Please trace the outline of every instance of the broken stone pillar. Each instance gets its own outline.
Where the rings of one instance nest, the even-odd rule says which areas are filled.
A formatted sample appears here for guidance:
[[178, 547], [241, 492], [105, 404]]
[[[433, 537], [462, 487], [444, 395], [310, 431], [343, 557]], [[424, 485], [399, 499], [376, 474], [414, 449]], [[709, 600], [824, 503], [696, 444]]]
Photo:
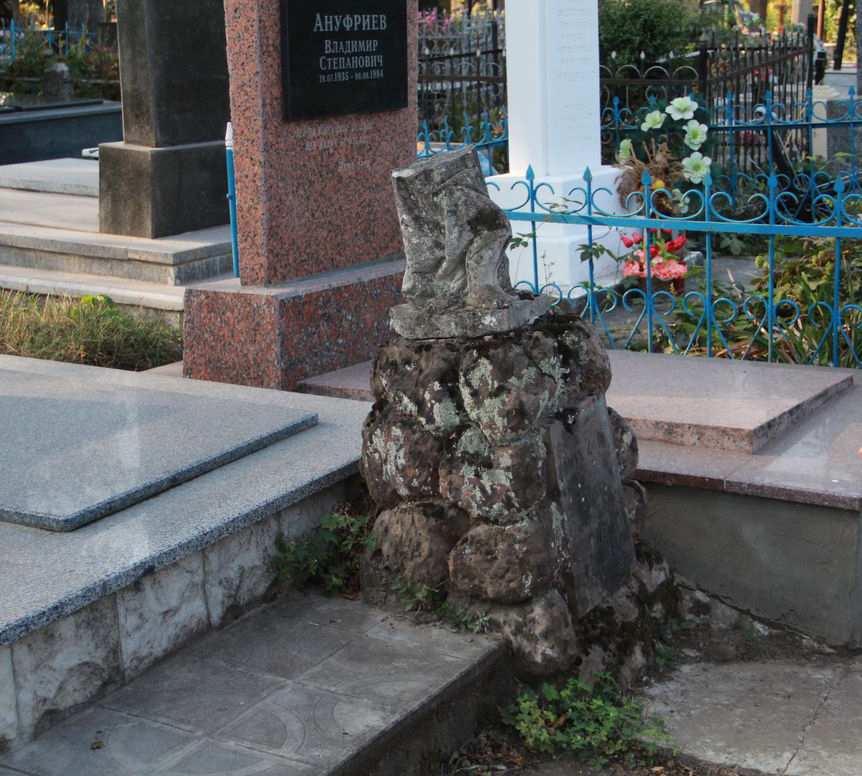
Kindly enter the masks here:
[[393, 341], [379, 349], [374, 360], [372, 386], [376, 402], [364, 428], [362, 469], [373, 499], [384, 509], [374, 529], [378, 539], [362, 558], [362, 588], [367, 599], [385, 604], [395, 583], [422, 584], [447, 591], [452, 603], [482, 612], [511, 640], [521, 673], [546, 677], [568, 668], [579, 654], [575, 624], [622, 589], [631, 577], [636, 555], [627, 510], [635, 520], [642, 495], [624, 490], [622, 473], [632, 476], [637, 454], [633, 436], [619, 416], [610, 416], [604, 398], [611, 377], [607, 355], [590, 326], [576, 316], [549, 311], [547, 298], [518, 294], [511, 289], [505, 251], [512, 232], [504, 213], [488, 198], [474, 151], [466, 150], [440, 155], [393, 174], [408, 263], [402, 292], [408, 303], [392, 309]]
[[229, 116], [229, 105], [224, 8], [221, 0], [177, 0], [168, 4], [155, 0], [118, 0], [117, 6], [124, 141], [100, 145], [100, 231], [105, 233], [156, 238], [229, 223], [228, 211], [224, 135]]

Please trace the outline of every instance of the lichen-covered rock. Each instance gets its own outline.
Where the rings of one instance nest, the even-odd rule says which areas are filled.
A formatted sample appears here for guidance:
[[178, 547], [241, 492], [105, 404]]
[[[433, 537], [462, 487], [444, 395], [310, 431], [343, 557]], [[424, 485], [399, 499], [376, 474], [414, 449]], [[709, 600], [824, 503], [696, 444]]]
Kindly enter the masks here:
[[448, 578], [448, 557], [453, 547], [470, 528], [470, 518], [461, 510], [437, 504], [426, 503], [402, 506], [382, 512], [378, 517], [373, 528], [374, 540], [366, 549], [361, 562], [361, 585], [365, 598], [371, 602], [383, 602], [391, 591], [394, 582], [407, 582], [414, 585], [420, 584], [435, 588], [445, 584]]
[[585, 394], [604, 394], [610, 385], [611, 373], [609, 358], [594, 327], [580, 318], [565, 317], [554, 323], [558, 331], [558, 348], [562, 359], [563, 381], [559, 394], [559, 403], [562, 408], [577, 405]]
[[614, 448], [620, 472], [621, 480], [626, 481], [631, 480], [635, 475], [638, 465], [638, 445], [636, 437], [629, 425], [621, 415], [609, 407], [607, 411], [613, 438]]
[[450, 580], [452, 589], [475, 598], [502, 603], [520, 603], [528, 600], [548, 587], [553, 582], [555, 567], [551, 528], [546, 519], [528, 519], [519, 523], [503, 526], [484, 523], [476, 526], [461, 539], [450, 554], [449, 560]]
[[401, 501], [420, 501], [436, 498], [439, 490], [438, 471], [443, 451], [443, 443], [433, 435], [427, 432], [418, 424], [398, 411], [392, 404], [385, 409], [375, 408], [363, 427], [363, 449], [361, 465], [363, 475], [375, 502], [385, 508], [395, 506]]
[[414, 417], [429, 431], [436, 434], [449, 432], [458, 428], [464, 419], [463, 408], [460, 404], [460, 391], [458, 386], [461, 351], [453, 342], [440, 341], [416, 343], [397, 338], [380, 349], [374, 359], [372, 377], [372, 390], [376, 398], [388, 401], [409, 417]]
[[536, 436], [527, 437], [512, 444], [494, 447], [478, 428], [472, 426], [460, 438], [455, 448], [443, 461], [440, 467], [440, 493], [443, 499], [459, 506], [472, 516], [500, 523], [518, 523], [545, 496], [546, 488], [543, 464], [546, 453], [542, 440]]
[[632, 531], [633, 538], [637, 539], [641, 535], [646, 520], [647, 510], [647, 495], [645, 490], [641, 484], [636, 481], [631, 480], [623, 484], [623, 498], [625, 513]]
[[563, 598], [557, 590], [552, 589], [540, 597], [524, 604], [507, 607], [496, 607], [489, 615], [490, 621], [498, 626], [512, 646], [516, 673], [523, 679], [534, 679], [549, 678], [568, 670], [578, 655], [578, 644], [570, 614]]
[[557, 382], [552, 376], [541, 371], [531, 355], [523, 348], [511, 341], [503, 341], [497, 346], [468, 350], [462, 361], [460, 372], [460, 386], [463, 403], [470, 418], [492, 442], [502, 444], [522, 437], [532, 430], [550, 403], [556, 403]]

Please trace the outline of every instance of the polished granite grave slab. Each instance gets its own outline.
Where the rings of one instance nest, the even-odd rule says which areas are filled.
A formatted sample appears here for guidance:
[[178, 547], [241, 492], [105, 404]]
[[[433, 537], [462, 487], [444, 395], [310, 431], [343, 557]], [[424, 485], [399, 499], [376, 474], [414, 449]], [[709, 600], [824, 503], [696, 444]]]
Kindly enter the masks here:
[[0, 598], [0, 647], [24, 637], [107, 596], [238, 533], [283, 510], [288, 510], [357, 473], [361, 446], [361, 428], [370, 406], [365, 403], [238, 386], [5, 356], [0, 356], [0, 368], [72, 380], [96, 373], [104, 383], [119, 386], [149, 385], [183, 394], [220, 400], [238, 406], [242, 401], [285, 411], [318, 414], [317, 425], [72, 532], [52, 532], [0, 521], [0, 589], [7, 591]]
[[[690, 447], [705, 447], [751, 454], [809, 416], [825, 403], [851, 389], [853, 381], [848, 371], [714, 359], [696, 358], [615, 350], [609, 352], [613, 377], [606, 401], [627, 420], [641, 441], [652, 440]], [[364, 363], [305, 380], [295, 389], [304, 393], [372, 401], [370, 382], [371, 362]]]
[[824, 368], [803, 368], [723, 359], [685, 358], [669, 355], [614, 351], [611, 358], [613, 377], [607, 400], [631, 425], [639, 440], [653, 440], [691, 447], [704, 447], [752, 454], [821, 407], [828, 401], [852, 388], [853, 380], [846, 372]]
[[0, 520], [56, 531], [71, 531], [311, 427], [318, 421], [315, 413], [239, 400], [227, 400], [181, 392], [147, 378], [123, 386], [104, 379], [99, 370], [77, 374], [49, 375], [41, 372], [6, 369], [0, 366]]

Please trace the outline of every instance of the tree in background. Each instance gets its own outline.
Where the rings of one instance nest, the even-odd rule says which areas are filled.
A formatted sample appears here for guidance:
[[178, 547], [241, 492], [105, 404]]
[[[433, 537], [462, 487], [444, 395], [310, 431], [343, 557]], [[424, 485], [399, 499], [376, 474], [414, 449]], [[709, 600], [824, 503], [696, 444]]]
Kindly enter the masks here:
[[0, 20], [7, 22], [13, 19], [17, 20], [19, 17], [18, 4], [17, 0], [0, 0]]

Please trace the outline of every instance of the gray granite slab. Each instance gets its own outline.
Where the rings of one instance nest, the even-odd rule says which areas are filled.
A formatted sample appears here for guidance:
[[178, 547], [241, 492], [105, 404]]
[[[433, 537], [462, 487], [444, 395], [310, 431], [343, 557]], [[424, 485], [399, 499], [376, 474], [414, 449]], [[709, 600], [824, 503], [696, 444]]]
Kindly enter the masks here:
[[[118, 385], [150, 385], [172, 391], [232, 401], [237, 400], [304, 412], [318, 412], [318, 425], [68, 534], [49, 532], [0, 521], [0, 625], [0, 645], [14, 641], [215, 542], [345, 480], [358, 470], [362, 425], [370, 406], [364, 403], [160, 376], [153, 376], [0, 355], [0, 368], [72, 378], [94, 370]], [[14, 543], [15, 552], [6, 549]]]
[[55, 531], [71, 531], [313, 426], [317, 419], [313, 413], [154, 389], [148, 380], [138, 386], [107, 383], [100, 372], [64, 377], [0, 369], [0, 437], [0, 519]]
[[92, 197], [99, 197], [99, 163], [92, 160], [76, 158], [56, 159], [0, 166], [0, 188], [5, 188], [48, 193], [56, 193]]

